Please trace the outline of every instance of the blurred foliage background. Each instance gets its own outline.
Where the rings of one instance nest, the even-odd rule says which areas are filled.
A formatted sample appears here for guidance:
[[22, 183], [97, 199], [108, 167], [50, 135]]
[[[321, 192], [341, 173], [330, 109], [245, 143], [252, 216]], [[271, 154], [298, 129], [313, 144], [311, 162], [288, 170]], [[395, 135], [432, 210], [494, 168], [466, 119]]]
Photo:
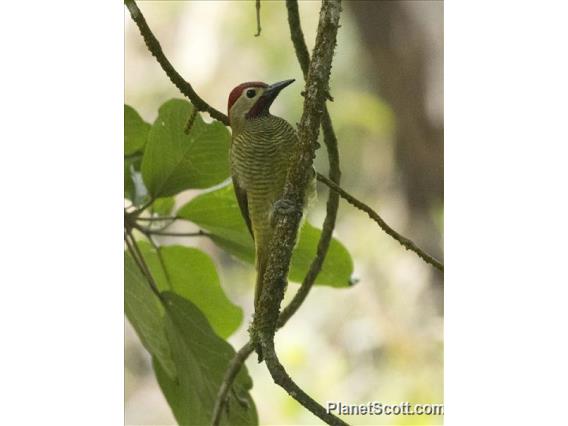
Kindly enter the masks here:
[[[443, 3], [436, 1], [345, 1], [330, 87], [336, 102], [328, 103], [339, 142], [344, 188], [379, 212], [388, 223], [437, 257], [442, 259], [443, 217]], [[354, 404], [377, 400], [386, 403], [443, 403], [443, 276], [386, 235], [364, 214], [341, 201], [335, 234], [353, 255], [358, 283], [350, 289], [315, 286], [303, 306], [286, 327], [277, 333], [276, 344], [282, 361], [293, 378], [319, 402], [338, 401]], [[262, 35], [257, 38], [254, 1], [145, 1], [138, 4], [172, 64], [210, 104], [224, 112], [229, 91], [242, 81], [259, 80], [269, 83], [294, 77], [298, 81], [279, 96], [271, 111], [295, 124], [301, 116], [303, 79], [290, 39], [285, 4], [279, 1], [263, 1], [261, 11]], [[125, 103], [134, 106], [146, 121], [153, 123], [159, 106], [169, 99], [182, 97], [147, 50], [137, 29], [125, 9]], [[155, 380], [150, 358], [127, 321], [125, 327], [125, 423], [130, 425], [175, 424], [174, 418]], [[161, 243], [181, 243], [201, 248], [214, 258], [224, 291], [245, 311], [245, 322], [229, 340], [237, 350], [248, 338], [247, 328], [252, 312], [254, 268], [230, 257], [206, 239], [160, 237]], [[273, 383], [265, 366], [252, 357], [246, 362], [255, 385], [252, 391], [262, 424], [317, 424], [322, 423]], [[363, 416], [346, 418], [353, 424], [442, 424], [439, 417]], [[309, 49], [313, 47], [320, 3], [316, 1], [300, 1], [301, 22]], [[325, 214], [326, 188], [319, 186], [319, 200], [307, 214], [311, 223], [320, 226]], [[328, 171], [323, 143], [315, 165], [321, 173]], [[178, 207], [194, 196], [198, 191], [186, 191], [175, 199]], [[172, 225], [171, 231], [187, 231], [183, 222]], [[288, 300], [298, 285], [290, 284], [287, 296]]]

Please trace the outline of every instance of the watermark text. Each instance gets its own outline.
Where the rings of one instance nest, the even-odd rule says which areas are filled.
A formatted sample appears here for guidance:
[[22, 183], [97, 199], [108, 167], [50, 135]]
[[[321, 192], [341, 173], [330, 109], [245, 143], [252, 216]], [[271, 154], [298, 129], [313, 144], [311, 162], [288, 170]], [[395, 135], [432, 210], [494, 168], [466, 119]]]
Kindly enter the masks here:
[[444, 408], [443, 404], [412, 404], [409, 402], [403, 402], [396, 404], [387, 404], [377, 401], [372, 401], [365, 404], [348, 404], [337, 401], [328, 401], [326, 407], [328, 413], [340, 415], [392, 415], [396, 416], [401, 415], [444, 415]]

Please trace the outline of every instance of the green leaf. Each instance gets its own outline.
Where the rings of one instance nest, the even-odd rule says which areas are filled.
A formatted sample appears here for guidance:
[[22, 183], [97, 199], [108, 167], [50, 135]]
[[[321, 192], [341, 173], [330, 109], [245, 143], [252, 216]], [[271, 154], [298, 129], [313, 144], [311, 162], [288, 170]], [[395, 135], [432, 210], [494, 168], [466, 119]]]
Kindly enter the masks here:
[[[156, 371], [159, 383], [177, 420], [180, 425], [200, 425], [211, 424], [213, 410], [217, 394], [229, 363], [235, 355], [235, 351], [228, 343], [217, 336], [200, 310], [189, 301], [171, 292], [163, 292], [166, 308], [166, 329], [176, 367], [178, 372], [177, 380], [172, 380], [165, 375], [158, 364]], [[237, 376], [233, 385], [233, 389], [229, 394], [229, 412], [223, 414], [221, 423], [225, 425], [257, 425], [258, 421], [255, 405], [249, 393], [253, 383], [244, 365]], [[247, 406], [243, 406], [239, 399], [245, 401]]]
[[[249, 263], [254, 263], [254, 244], [240, 213], [232, 185], [229, 184], [219, 189], [197, 196], [178, 210], [177, 216], [191, 221], [213, 234], [212, 238], [215, 243], [237, 257]], [[337, 240], [333, 238], [321, 271], [316, 280], [316, 284], [338, 287], [349, 287], [353, 269], [353, 261], [347, 249]], [[306, 222], [300, 232], [299, 242], [294, 251], [289, 276], [290, 281], [301, 282], [307, 272], [316, 253], [321, 231]]]
[[152, 355], [158, 359], [169, 377], [175, 377], [176, 372], [174, 363], [171, 357], [170, 348], [166, 335], [163, 319], [164, 314], [164, 310], [155, 294], [151, 290], [147, 281], [138, 268], [132, 257], [125, 251], [124, 258], [125, 312], [128, 319], [136, 331], [143, 345]]
[[124, 105], [124, 155], [131, 155], [139, 151], [142, 151], [146, 143], [149, 131], [151, 127], [150, 124], [145, 122], [134, 108], [128, 105]]
[[174, 195], [184, 190], [192, 188], [206, 188], [220, 183], [229, 176], [229, 163], [228, 154], [230, 142], [230, 135], [226, 127], [221, 123], [216, 121], [209, 124], [204, 122], [200, 114], [196, 113], [189, 134], [185, 133], [186, 126], [194, 109], [190, 103], [184, 100], [174, 99], [168, 101], [160, 107], [158, 117], [150, 131], [142, 165], [142, 174], [146, 185], [151, 195], [155, 198]]
[[[315, 283], [335, 287], [347, 287], [351, 285], [353, 270], [353, 262], [350, 254], [343, 244], [333, 237], [320, 273], [319, 273]], [[307, 221], [301, 229], [299, 243], [293, 253], [289, 278], [291, 281], [300, 282], [304, 279], [317, 252], [317, 247], [321, 234], [321, 230], [314, 227]]]
[[152, 363], [155, 375], [159, 385], [179, 425], [185, 425], [190, 424], [191, 414], [191, 409], [190, 405], [185, 403], [183, 389], [182, 389], [178, 378], [173, 378], [168, 375], [156, 357], [152, 357]]
[[175, 205], [175, 197], [166, 197], [164, 198], [160, 198], [156, 200], [152, 203], [151, 209], [152, 213], [157, 214], [161, 216], [166, 216], [170, 215]]
[[160, 290], [169, 290], [189, 300], [199, 308], [202, 313], [206, 316], [216, 333], [223, 338], [227, 338], [236, 331], [242, 322], [244, 316], [241, 308], [231, 302], [227, 297], [223, 290], [214, 264], [210, 257], [198, 249], [176, 245], [159, 247], [159, 253], [146, 242], [138, 242], [139, 246], [145, 258], [149, 268]]
[[133, 178], [131, 174], [131, 164], [132, 164], [130, 160], [124, 160], [124, 198], [134, 201], [135, 195], [135, 187]]
[[[162, 293], [165, 309], [151, 290], [144, 277], [129, 254], [125, 251], [125, 312], [147, 350], [152, 354], [154, 368], [158, 382], [177, 420], [180, 425], [193, 425], [210, 424], [215, 400], [226, 370], [235, 353], [234, 349], [216, 334], [204, 314], [193, 303], [182, 296], [168, 291]], [[255, 405], [249, 393], [252, 386], [252, 381], [244, 365], [237, 376], [229, 396], [230, 411], [222, 416], [222, 425], [257, 425], [258, 421]], [[155, 263], [157, 255], [148, 255], [148, 245], [138, 241], [148, 264]], [[246, 409], [239, 400], [246, 401]]]
[[207, 230], [214, 235], [214, 241], [229, 252], [250, 263], [254, 263], [254, 244], [252, 239], [240, 212], [232, 184], [230, 184], [218, 189], [202, 194], [194, 198], [178, 210], [178, 217], [189, 220]]

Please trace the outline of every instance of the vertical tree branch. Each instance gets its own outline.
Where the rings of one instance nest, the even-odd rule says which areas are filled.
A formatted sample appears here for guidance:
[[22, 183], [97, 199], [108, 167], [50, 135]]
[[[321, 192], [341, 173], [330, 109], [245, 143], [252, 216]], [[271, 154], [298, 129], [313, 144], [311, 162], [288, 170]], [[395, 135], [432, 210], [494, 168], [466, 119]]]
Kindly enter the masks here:
[[272, 336], [275, 330], [280, 306], [284, 291], [284, 286], [288, 271], [292, 252], [296, 239], [298, 227], [301, 218], [305, 189], [310, 177], [317, 141], [324, 103], [328, 86], [332, 60], [335, 47], [340, 13], [341, 9], [340, 0], [322, 1], [315, 48], [312, 60], [309, 67], [302, 118], [298, 126], [299, 148], [289, 171], [285, 185], [283, 199], [299, 208], [293, 214], [283, 215], [275, 211], [275, 230], [270, 245], [268, 261], [264, 285], [257, 312], [255, 316], [255, 330], [265, 337]]
[[[321, 269], [331, 242], [336, 220], [339, 203], [339, 195], [334, 191], [329, 191], [325, 218], [316, 254], [300, 287], [291, 301], [281, 312], [277, 324], [279, 328], [284, 326], [300, 307], [311, 289]], [[220, 420], [233, 382], [240, 369], [248, 357], [255, 350], [250, 340], [239, 350], [226, 371], [222, 384], [219, 390], [213, 415], [212, 426], [220, 425]], [[310, 58], [302, 29], [298, 8], [297, 0], [287, 0], [288, 19], [291, 37], [299, 64], [306, 80], [308, 73]], [[325, 104], [321, 124], [324, 142], [327, 148], [329, 167], [329, 179], [339, 185], [341, 174], [337, 139], [327, 107]]]
[[308, 71], [303, 112], [298, 128], [299, 148], [288, 174], [283, 197], [288, 202], [298, 207], [293, 214], [281, 214], [275, 211], [275, 230], [269, 248], [269, 254], [262, 292], [255, 314], [251, 332], [253, 343], [259, 344], [273, 380], [310, 411], [329, 424], [345, 424], [342, 420], [330, 414], [293, 382], [279, 361], [274, 346], [274, 337], [281, 304], [284, 294], [291, 257], [301, 217], [305, 190], [310, 177], [324, 104], [328, 87], [332, 61], [335, 48], [341, 7], [341, 0], [329, 0], [322, 3], [314, 53]]
[[286, 0], [287, 13], [290, 32], [296, 55], [304, 76], [304, 79], [307, 79], [310, 61], [310, 57], [301, 25], [301, 24], [297, 0]]
[[[339, 204], [339, 194], [334, 191], [329, 191], [328, 199], [326, 209], [326, 216], [323, 223], [321, 236], [317, 248], [316, 255], [300, 287], [290, 302], [282, 311], [278, 320], [278, 328], [282, 327], [293, 316], [303, 303], [310, 291], [323, 265], [328, 250], [332, 240]], [[322, 117], [322, 128], [324, 135], [324, 142], [327, 148], [330, 166], [329, 177], [331, 181], [339, 183], [341, 174], [339, 166], [339, 161], [337, 145], [337, 140], [333, 129], [331, 119], [326, 107]]]
[[[315, 257], [300, 287], [290, 302], [282, 311], [278, 319], [278, 328], [283, 327], [286, 323], [296, 312], [305, 300], [313, 285], [321, 269], [331, 242], [339, 205], [339, 195], [334, 191], [329, 191], [325, 218]], [[245, 361], [255, 349], [250, 340], [236, 354], [226, 372], [215, 403], [212, 425], [216, 426], [220, 424], [222, 414], [233, 382]], [[310, 62], [310, 56], [301, 26], [297, 0], [287, 0], [288, 20], [292, 42], [305, 80], [307, 79]], [[341, 173], [339, 165], [339, 154], [337, 140], [326, 104], [324, 110], [321, 125], [323, 132], [323, 139], [327, 149], [329, 168], [329, 179], [339, 185], [341, 177]]]
[[[326, 208], [326, 215], [317, 249], [316, 255], [302, 284], [294, 297], [281, 313], [278, 322], [278, 327], [282, 327], [301, 305], [307, 296], [321, 269], [331, 242], [336, 220], [339, 203], [339, 195], [330, 190]], [[288, 21], [292, 40], [298, 61], [303, 72], [305, 80], [307, 80], [310, 62], [310, 58], [301, 25], [297, 0], [287, 0]], [[321, 122], [323, 133], [323, 139], [327, 149], [329, 166], [329, 179], [339, 185], [341, 176], [337, 138], [332, 123], [331, 118], [325, 103]]]

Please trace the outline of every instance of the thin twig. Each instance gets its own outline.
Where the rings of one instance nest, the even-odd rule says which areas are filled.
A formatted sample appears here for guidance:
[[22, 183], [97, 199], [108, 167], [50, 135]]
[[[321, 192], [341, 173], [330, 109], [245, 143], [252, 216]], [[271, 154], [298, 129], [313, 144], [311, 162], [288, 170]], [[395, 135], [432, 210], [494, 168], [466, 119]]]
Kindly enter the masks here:
[[443, 272], [443, 264], [438, 260], [424, 251], [417, 247], [415, 243], [409, 239], [401, 235], [393, 229], [373, 210], [368, 206], [351, 195], [326, 177], [318, 173], [317, 178], [319, 181], [325, 184], [331, 189], [339, 194], [343, 198], [351, 204], [361, 210], [365, 212], [379, 225], [381, 229], [407, 249], [412, 251], [415, 253], [427, 263], [433, 266]]
[[173, 221], [180, 219], [179, 217], [172, 216], [168, 217], [164, 216], [162, 217], [149, 217], [151, 218], [139, 217], [135, 219], [138, 221], [164, 221], [168, 220]]
[[138, 216], [139, 215], [150, 206], [153, 205], [151, 204], [155, 201], [151, 196], [148, 201], [144, 204], [135, 210], [129, 213], [127, 213], [129, 216], [134, 218]]
[[147, 235], [167, 236], [176, 237], [199, 237], [203, 236], [206, 237], [210, 237], [210, 234], [202, 230], [191, 232], [183, 233], [185, 232], [173, 232], [153, 230], [145, 228], [138, 226], [135, 227], [142, 232]]
[[297, 0], [287, 0], [286, 2], [288, 22], [289, 24], [291, 38], [293, 43], [296, 55], [304, 76], [304, 79], [307, 79], [310, 62], [310, 57], [309, 53], [301, 25], [301, 24]]
[[125, 235], [124, 238], [127, 245], [129, 251], [133, 259], [137, 265], [141, 272], [146, 278], [149, 284], [151, 289], [158, 298], [162, 301], [162, 296], [154, 279], [149, 269], [139, 248], [135, 239], [130, 231], [125, 231]]
[[227, 116], [220, 111], [212, 107], [199, 96], [192, 87], [175, 69], [164, 54], [159, 42], [149, 27], [143, 15], [134, 0], [123, 0], [128, 9], [132, 18], [137, 25], [144, 40], [149, 50], [156, 59], [171, 81], [180, 91], [184, 95], [189, 98], [192, 103], [198, 111], [203, 111], [207, 112], [215, 119], [220, 121], [226, 125], [229, 123]]
[[197, 108], [193, 108], [189, 118], [184, 129], [184, 133], [187, 135], [189, 134], [192, 128], [195, 121], [195, 119], [197, 115]]
[[260, 36], [261, 32], [260, 13], [260, 6], [261, 8], [260, 0], [256, 0], [256, 13], [257, 29], [257, 33], [255, 34], [255, 38], [256, 37]]
[[159, 260], [161, 268], [166, 278], [167, 283], [170, 290], [173, 290], [173, 288], [170, 276], [165, 264], [162, 253], [159, 246], [157, 244], [154, 240], [151, 235], [147, 235], [149, 241], [155, 250]]
[[227, 403], [229, 392], [232, 387], [232, 385], [242, 366], [246, 360], [254, 350], [254, 345], [249, 341], [237, 352], [229, 364], [217, 395], [213, 412], [212, 426], [216, 426], [219, 425], [221, 420], [221, 416]]
[[[295, 50], [297, 58], [300, 64], [305, 80], [307, 77], [310, 61], [310, 57], [301, 26], [298, 4], [298, 0], [286, 0], [287, 14], [291, 37]], [[335, 101], [329, 92], [329, 88], [327, 86], [325, 95], [327, 100]]]

